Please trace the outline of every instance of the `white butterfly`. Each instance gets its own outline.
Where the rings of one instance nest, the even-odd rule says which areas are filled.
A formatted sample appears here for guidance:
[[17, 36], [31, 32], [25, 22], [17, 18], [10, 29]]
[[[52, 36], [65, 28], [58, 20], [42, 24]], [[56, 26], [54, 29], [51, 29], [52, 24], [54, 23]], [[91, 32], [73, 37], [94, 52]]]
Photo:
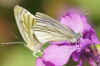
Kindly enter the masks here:
[[78, 34], [74, 32], [66, 26], [65, 26], [61, 24], [60, 23], [60, 22], [42, 13], [38, 12], [34, 15], [33, 15], [25, 9], [17, 5], [16, 7], [15, 5], [14, 12], [15, 17], [17, 24], [17, 25], [22, 36], [22, 37], [27, 44], [27, 47], [31, 49], [32, 51], [36, 51], [40, 49], [41, 45], [47, 42], [52, 41], [63, 41], [65, 40], [69, 42], [75, 42], [80, 38], [80, 34]]

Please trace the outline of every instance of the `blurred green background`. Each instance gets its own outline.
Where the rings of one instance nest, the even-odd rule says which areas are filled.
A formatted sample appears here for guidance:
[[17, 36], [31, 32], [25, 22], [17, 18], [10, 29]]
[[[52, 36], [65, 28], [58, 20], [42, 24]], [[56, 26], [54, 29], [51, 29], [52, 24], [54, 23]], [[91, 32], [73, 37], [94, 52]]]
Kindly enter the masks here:
[[[13, 13], [13, 9], [15, 5], [19, 5], [22, 6], [27, 9], [33, 14], [38, 11], [41, 12], [45, 13], [52, 17], [56, 19], [63, 15], [65, 12], [66, 14], [67, 9], [72, 8], [77, 8], [83, 11], [87, 17], [87, 18], [89, 22], [94, 28], [96, 31], [98, 38], [100, 38], [100, 0], [90, 0], [92, 1], [88, 0], [0, 0], [0, 43], [3, 42], [19, 41], [23, 41], [23, 39], [21, 37], [17, 27], [16, 24]], [[19, 44], [21, 45], [9, 45], [3, 46], [5, 45], [0, 45], [0, 66], [34, 66], [34, 59], [32, 55], [32, 52], [27, 48], [26, 48], [24, 44]], [[71, 59], [69, 63], [67, 66], [73, 66], [77, 63], [72, 63]], [[85, 65], [83, 66], [87, 66], [89, 65]]]

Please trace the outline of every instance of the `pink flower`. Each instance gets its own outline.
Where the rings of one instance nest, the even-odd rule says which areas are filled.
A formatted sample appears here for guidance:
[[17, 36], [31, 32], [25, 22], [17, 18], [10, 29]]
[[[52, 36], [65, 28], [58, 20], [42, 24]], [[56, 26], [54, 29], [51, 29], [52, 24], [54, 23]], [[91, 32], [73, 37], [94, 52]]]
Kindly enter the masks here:
[[[50, 66], [48, 65], [53, 66], [62, 66], [63, 64], [67, 64], [66, 63], [69, 59], [72, 53], [72, 52], [76, 50], [76, 47], [74, 46], [60, 46], [54, 45], [50, 45], [49, 47], [44, 50], [44, 54], [43, 55], [41, 59], [41, 57], [37, 59], [36, 64], [36, 66], [43, 66], [42, 65], [44, 66]], [[39, 63], [43, 64], [41, 65], [39, 65], [41, 64]], [[39, 62], [38, 63], [38, 61], [39, 61]]]
[[44, 48], [43, 55], [42, 57], [38, 57], [36, 61], [36, 66], [62, 66], [67, 63], [68, 63], [68, 62], [70, 59], [71, 56], [72, 58], [75, 62], [79, 62], [78, 66], [82, 66], [82, 64], [85, 60], [86, 61], [92, 66], [94, 66], [94, 61], [96, 61], [94, 57], [95, 57], [93, 52], [92, 52], [93, 50], [91, 49], [91, 45], [95, 46], [95, 45], [100, 43], [96, 36], [96, 34], [94, 30], [87, 22], [86, 17], [81, 14], [77, 13], [79, 12], [73, 11], [72, 12], [68, 12], [65, 16], [62, 17], [60, 22], [68, 27], [74, 31], [74, 32], [79, 33], [83, 35], [78, 41], [79, 42], [73, 43], [73, 45], [69, 43], [69, 45], [66, 41], [64, 42], [56, 42], [52, 43], [51, 41], [51, 43], [45, 50]]

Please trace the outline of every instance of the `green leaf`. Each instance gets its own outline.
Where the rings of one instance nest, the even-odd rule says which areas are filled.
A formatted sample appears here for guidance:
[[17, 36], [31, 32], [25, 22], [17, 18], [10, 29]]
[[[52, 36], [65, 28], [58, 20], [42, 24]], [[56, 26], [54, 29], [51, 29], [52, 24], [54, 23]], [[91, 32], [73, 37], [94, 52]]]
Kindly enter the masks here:
[[50, 44], [48, 42], [44, 44], [43, 45], [38, 52], [33, 52], [33, 56], [37, 58], [37, 57], [41, 57], [43, 54], [44, 49], [48, 47]]
[[42, 51], [50, 45], [47, 41], [46, 44], [45, 42], [41, 48]]
[[96, 47], [99, 53], [100, 53], [100, 44], [96, 44]]

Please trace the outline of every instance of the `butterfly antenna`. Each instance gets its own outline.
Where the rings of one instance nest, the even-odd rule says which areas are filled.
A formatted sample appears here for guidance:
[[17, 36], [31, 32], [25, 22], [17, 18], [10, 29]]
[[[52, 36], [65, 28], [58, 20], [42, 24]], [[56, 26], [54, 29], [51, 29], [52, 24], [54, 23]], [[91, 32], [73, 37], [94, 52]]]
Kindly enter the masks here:
[[0, 45], [12, 45], [17, 44], [15, 45], [20, 44], [25, 44], [25, 42], [8, 42], [6, 43], [0, 43]]

